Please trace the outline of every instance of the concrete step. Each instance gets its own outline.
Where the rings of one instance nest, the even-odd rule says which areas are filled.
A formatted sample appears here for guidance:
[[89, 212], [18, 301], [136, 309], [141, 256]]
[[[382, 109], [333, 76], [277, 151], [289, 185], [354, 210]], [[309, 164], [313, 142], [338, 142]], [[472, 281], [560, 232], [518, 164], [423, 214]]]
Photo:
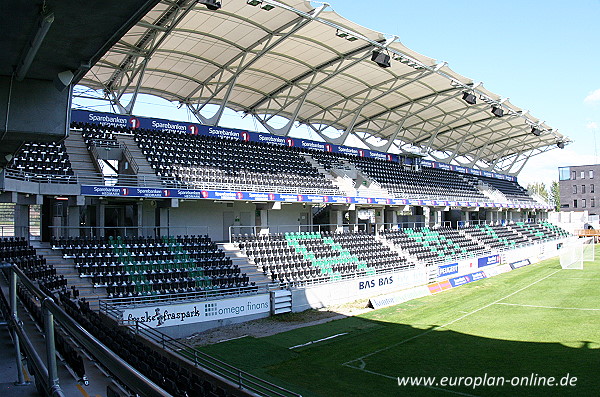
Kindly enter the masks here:
[[97, 308], [99, 299], [103, 299], [107, 297], [106, 288], [97, 288], [93, 286], [89, 277], [80, 277], [79, 273], [75, 267], [73, 259], [63, 257], [63, 252], [58, 249], [52, 249], [50, 242], [32, 241], [30, 243], [38, 255], [42, 255], [46, 260], [46, 263], [53, 266], [56, 269], [57, 275], [63, 275], [67, 281], [67, 289], [72, 286], [76, 287], [79, 292], [79, 298], [85, 297], [89, 304]]
[[250, 282], [254, 282], [256, 285], [271, 283], [271, 279], [261, 271], [259, 271], [255, 264], [250, 261], [248, 257], [243, 254], [233, 243], [217, 243], [217, 246], [222, 249], [226, 256], [231, 259], [233, 263], [237, 265], [240, 269], [241, 273], [246, 273]]

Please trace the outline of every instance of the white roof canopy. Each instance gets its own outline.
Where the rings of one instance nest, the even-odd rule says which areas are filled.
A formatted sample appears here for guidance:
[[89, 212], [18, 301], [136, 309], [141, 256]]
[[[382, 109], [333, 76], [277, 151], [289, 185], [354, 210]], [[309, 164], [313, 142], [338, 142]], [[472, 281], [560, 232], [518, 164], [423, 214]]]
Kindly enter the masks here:
[[[351, 134], [357, 136], [371, 149], [394, 152], [418, 149], [438, 160], [517, 174], [530, 156], [555, 148], [558, 141], [569, 143], [569, 139], [512, 104], [453, 71], [445, 65], [406, 48], [396, 39], [360, 26], [339, 16], [326, 5], [315, 9], [310, 2], [302, 0], [262, 1], [222, 0], [222, 9], [213, 11], [193, 0], [163, 0], [116, 44], [87, 74], [80, 84], [102, 90], [125, 112], [132, 109], [119, 103], [125, 93], [147, 93], [184, 104], [205, 124], [217, 124], [225, 107], [253, 115], [272, 133], [286, 136], [294, 122], [306, 124], [329, 142], [343, 144]], [[390, 55], [390, 67], [382, 68], [370, 59], [374, 50]], [[282, 128], [274, 128], [271, 121], [278, 116], [290, 121]], [[462, 99], [464, 92], [474, 93], [477, 103], [471, 106]], [[219, 111], [209, 117], [204, 115], [208, 104], [219, 105]], [[496, 118], [491, 112], [492, 105], [502, 109], [505, 116]], [[539, 137], [532, 133], [533, 126], [542, 132]]]

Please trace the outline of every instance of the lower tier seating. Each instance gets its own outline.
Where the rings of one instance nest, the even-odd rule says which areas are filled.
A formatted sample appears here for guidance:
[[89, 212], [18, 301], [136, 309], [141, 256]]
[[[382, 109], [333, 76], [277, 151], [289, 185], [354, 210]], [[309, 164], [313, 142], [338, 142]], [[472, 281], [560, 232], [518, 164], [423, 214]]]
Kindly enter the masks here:
[[407, 259], [383, 244], [372, 235], [361, 233], [299, 232], [273, 235], [245, 236], [235, 236], [234, 241], [241, 250], [257, 265], [258, 269], [262, 271], [274, 281], [300, 283], [315, 281], [337, 281], [344, 278], [371, 275], [396, 270], [402, 270], [414, 267]]
[[243, 289], [253, 289], [248, 276], [240, 271], [239, 267], [233, 264], [208, 236], [127, 237], [111, 237], [105, 238], [64, 238], [53, 241], [53, 247], [61, 250], [66, 258], [72, 258], [81, 277], [90, 277], [95, 287], [106, 287], [109, 297], [131, 297], [147, 295], [159, 295], [234, 288]]

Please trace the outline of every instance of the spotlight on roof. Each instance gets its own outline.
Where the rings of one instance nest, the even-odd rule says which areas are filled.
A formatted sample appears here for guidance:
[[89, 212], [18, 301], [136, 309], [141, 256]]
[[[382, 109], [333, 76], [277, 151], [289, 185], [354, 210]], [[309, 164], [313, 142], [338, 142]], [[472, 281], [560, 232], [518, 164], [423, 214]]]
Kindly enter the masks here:
[[358, 40], [358, 38], [342, 30], [338, 29], [336, 31], [336, 36], [341, 38], [345, 38], [348, 41], [354, 41]]
[[467, 103], [471, 105], [475, 105], [477, 101], [476, 100], [476, 96], [473, 94], [468, 92], [464, 92], [463, 95], [462, 99]]
[[542, 130], [534, 126], [531, 131], [533, 135], [538, 136], [540, 136], [542, 134]]
[[216, 0], [198, 0], [198, 4], [200, 4], [204, 5], [210, 10], [217, 10], [221, 8], [221, 2]]
[[391, 66], [390, 61], [390, 57], [388, 54], [375, 50], [372, 54], [371, 61], [375, 62], [379, 66], [383, 68], [388, 68]]
[[561, 149], [564, 149], [565, 145], [566, 144], [562, 141], [558, 141], [560, 142], [557, 142], [557, 147]]
[[275, 8], [276, 7], [270, 4], [263, 4], [261, 7], [261, 9], [268, 11], [269, 11]]
[[263, 2], [260, 0], [247, 0], [247, 4], [253, 6], [257, 6]]
[[501, 108], [496, 106], [492, 106], [492, 107], [491, 111], [494, 116], [498, 117], [502, 117], [504, 114], [504, 110]]

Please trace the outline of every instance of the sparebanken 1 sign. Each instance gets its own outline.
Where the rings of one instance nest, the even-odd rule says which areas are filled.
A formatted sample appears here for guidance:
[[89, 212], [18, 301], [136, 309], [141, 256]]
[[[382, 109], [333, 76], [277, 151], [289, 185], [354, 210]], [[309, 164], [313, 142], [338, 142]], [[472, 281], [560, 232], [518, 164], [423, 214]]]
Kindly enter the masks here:
[[251, 315], [261, 314], [270, 312], [270, 298], [269, 294], [262, 294], [245, 297], [178, 304], [158, 304], [128, 309], [123, 310], [123, 320], [130, 321], [137, 321], [151, 327], [165, 327], [241, 317]]

